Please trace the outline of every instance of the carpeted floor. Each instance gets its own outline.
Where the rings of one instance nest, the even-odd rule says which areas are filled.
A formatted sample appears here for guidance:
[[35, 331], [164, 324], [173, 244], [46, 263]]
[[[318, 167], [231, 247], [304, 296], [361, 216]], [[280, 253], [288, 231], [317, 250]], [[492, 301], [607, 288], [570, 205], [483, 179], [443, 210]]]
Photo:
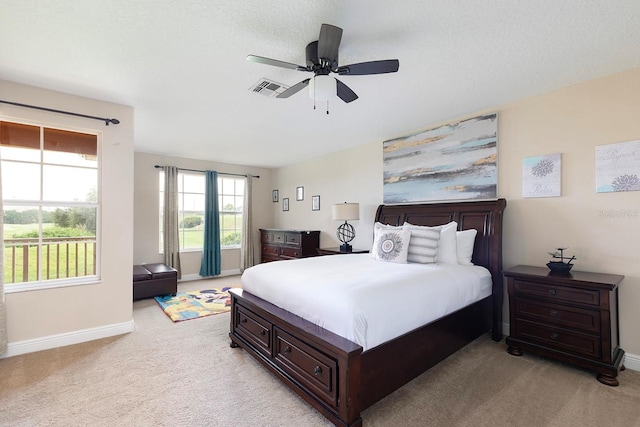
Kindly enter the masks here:
[[[225, 313], [184, 322], [173, 323], [151, 298], [134, 303], [135, 332], [126, 335], [0, 360], [0, 426], [143, 426], [331, 426], [328, 421], [285, 387], [242, 350], [229, 348], [229, 315]], [[514, 357], [507, 354], [504, 342], [496, 343], [483, 336], [399, 390], [363, 412], [364, 426], [594, 426], [640, 426], [640, 372], [628, 370], [620, 373], [620, 387], [608, 387], [598, 383], [592, 373], [533, 356]], [[183, 292], [239, 283], [238, 276], [180, 284], [178, 290]]]

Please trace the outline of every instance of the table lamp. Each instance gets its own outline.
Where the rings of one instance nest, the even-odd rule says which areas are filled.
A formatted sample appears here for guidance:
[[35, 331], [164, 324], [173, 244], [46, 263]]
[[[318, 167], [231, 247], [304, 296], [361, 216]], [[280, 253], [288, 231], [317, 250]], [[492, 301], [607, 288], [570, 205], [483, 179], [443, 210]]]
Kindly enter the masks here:
[[344, 223], [337, 228], [337, 238], [343, 243], [340, 247], [340, 252], [352, 252], [352, 247], [349, 243], [355, 238], [355, 231], [353, 226], [346, 221], [351, 220], [359, 220], [359, 203], [348, 203], [346, 202], [341, 204], [334, 204], [332, 207], [332, 216], [333, 220], [344, 220]]

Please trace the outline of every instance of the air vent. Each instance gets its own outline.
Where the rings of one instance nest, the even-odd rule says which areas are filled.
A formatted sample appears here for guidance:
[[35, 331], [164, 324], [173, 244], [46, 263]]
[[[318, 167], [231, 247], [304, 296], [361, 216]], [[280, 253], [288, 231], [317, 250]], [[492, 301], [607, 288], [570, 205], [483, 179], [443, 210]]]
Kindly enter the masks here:
[[288, 89], [288, 87], [276, 82], [271, 81], [267, 79], [263, 78], [253, 85], [249, 90], [262, 95], [270, 97], [275, 97], [279, 94]]

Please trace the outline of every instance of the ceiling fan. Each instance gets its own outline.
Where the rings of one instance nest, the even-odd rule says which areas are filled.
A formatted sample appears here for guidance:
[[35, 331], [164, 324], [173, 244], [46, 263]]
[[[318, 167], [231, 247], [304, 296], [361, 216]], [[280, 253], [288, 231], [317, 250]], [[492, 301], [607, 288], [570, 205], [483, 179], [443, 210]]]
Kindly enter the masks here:
[[348, 86], [337, 79], [329, 76], [331, 72], [342, 76], [355, 75], [366, 75], [390, 73], [397, 72], [399, 68], [399, 61], [395, 59], [372, 61], [340, 66], [338, 64], [338, 52], [343, 30], [338, 27], [328, 24], [322, 24], [318, 40], [308, 44], [306, 48], [306, 66], [300, 65], [254, 55], [247, 55], [247, 61], [301, 71], [314, 73], [314, 77], [306, 79], [288, 88], [275, 97], [280, 98], [288, 98], [306, 87], [310, 85], [310, 96], [315, 100], [328, 100], [332, 95], [336, 95], [347, 104], [359, 98]]

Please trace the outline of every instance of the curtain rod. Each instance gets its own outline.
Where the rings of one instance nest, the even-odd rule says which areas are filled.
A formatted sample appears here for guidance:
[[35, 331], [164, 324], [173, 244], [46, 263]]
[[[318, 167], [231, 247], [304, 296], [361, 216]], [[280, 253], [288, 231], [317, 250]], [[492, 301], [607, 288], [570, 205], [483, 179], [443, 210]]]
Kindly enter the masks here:
[[[207, 171], [202, 170], [192, 169], [182, 168], [178, 168], [178, 170], [194, 172], [204, 173]], [[247, 177], [247, 174], [228, 173], [220, 172], [219, 173], [224, 175], [241, 176]], [[153, 166], [156, 168], [162, 168], [165, 166], [158, 165]], [[256, 178], [260, 178], [260, 176], [258, 175], [254, 175], [251, 177]]]
[[119, 124], [120, 122], [118, 119], [104, 118], [82, 114], [59, 110], [19, 103], [4, 100], [0, 100], [0, 103], [10, 104], [11, 105], [28, 108], [69, 115], [80, 117], [93, 119], [97, 120], [104, 121], [106, 126], [109, 126], [110, 123], [115, 124]]

